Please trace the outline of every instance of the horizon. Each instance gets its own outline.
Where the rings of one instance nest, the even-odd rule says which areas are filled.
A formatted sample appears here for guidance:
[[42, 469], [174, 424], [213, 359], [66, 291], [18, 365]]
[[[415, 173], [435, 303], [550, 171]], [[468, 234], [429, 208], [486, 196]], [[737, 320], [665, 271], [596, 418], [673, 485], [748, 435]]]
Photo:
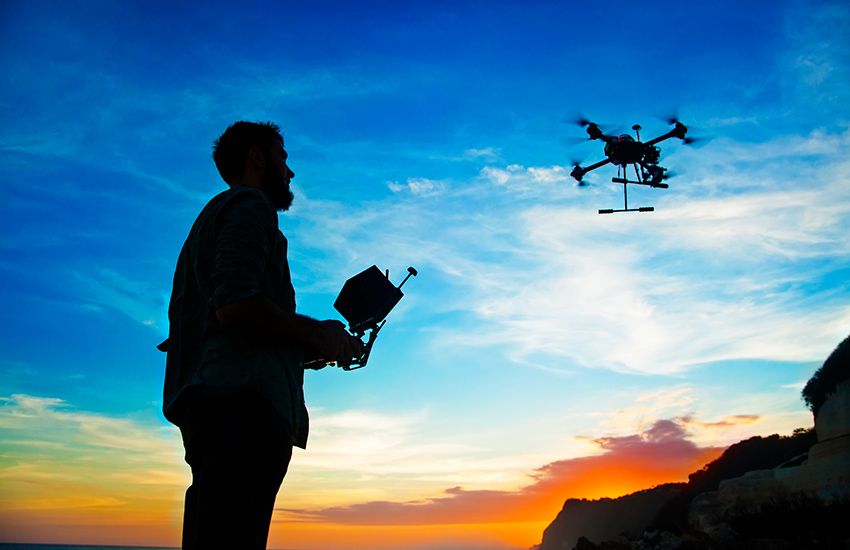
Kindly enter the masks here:
[[[0, 533], [21, 542], [179, 546], [183, 494], [190, 478], [178, 430], [161, 416], [164, 356], [153, 347], [168, 335], [167, 308], [176, 256], [195, 217], [206, 202], [225, 188], [211, 160], [212, 141], [235, 120], [274, 121], [281, 126], [293, 172], [293, 208], [277, 217], [285, 237], [299, 312], [317, 318], [341, 318], [331, 305], [345, 280], [373, 264], [400, 282], [408, 265], [417, 268], [363, 370], [306, 372], [305, 391], [312, 427], [306, 452], [297, 448], [276, 504], [268, 547], [297, 549], [515, 550], [536, 544], [567, 498], [615, 497], [686, 477], [738, 440], [812, 427], [799, 390], [850, 330], [850, 160], [850, 44], [839, 29], [850, 29], [850, 7], [836, 1], [788, 1], [761, 5], [724, 2], [704, 5], [610, 3], [574, 8], [546, 1], [524, 6], [509, 2], [393, 5], [388, 2], [230, 5], [212, 2], [199, 12], [188, 4], [3, 4], [0, 65], [9, 82], [0, 92], [2, 180], [0, 278], [4, 302], [0, 365]], [[574, 159], [585, 165], [603, 158], [602, 146], [572, 121], [585, 115], [613, 133], [641, 123], [644, 140], [666, 132], [674, 113], [703, 141], [690, 147], [673, 138], [660, 144], [670, 189], [630, 189], [629, 204], [655, 207], [654, 213], [597, 215], [599, 208], [621, 208], [623, 197], [611, 165], [588, 174], [581, 189], [569, 175]]]

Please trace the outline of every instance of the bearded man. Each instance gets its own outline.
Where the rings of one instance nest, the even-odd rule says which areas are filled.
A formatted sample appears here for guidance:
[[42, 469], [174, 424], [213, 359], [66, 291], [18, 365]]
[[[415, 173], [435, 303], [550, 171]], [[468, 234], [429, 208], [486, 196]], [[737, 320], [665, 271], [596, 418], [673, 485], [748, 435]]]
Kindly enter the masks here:
[[213, 144], [213, 160], [228, 189], [212, 198], [198, 215], [181, 250], [176, 267], [169, 309], [169, 338], [159, 347], [167, 352], [163, 409], [165, 417], [180, 428], [193, 483], [186, 491], [182, 548], [194, 550], [220, 549], [241, 550], [265, 549], [276, 495], [287, 471], [293, 446], [307, 447], [308, 417], [303, 394], [304, 362], [317, 357], [346, 366], [362, 354], [360, 341], [346, 332], [342, 323], [332, 320], [318, 321], [297, 313], [287, 258], [287, 240], [279, 230], [277, 212], [287, 211], [294, 198], [289, 186], [295, 175], [288, 165], [283, 138], [276, 124], [239, 121], [229, 126]]

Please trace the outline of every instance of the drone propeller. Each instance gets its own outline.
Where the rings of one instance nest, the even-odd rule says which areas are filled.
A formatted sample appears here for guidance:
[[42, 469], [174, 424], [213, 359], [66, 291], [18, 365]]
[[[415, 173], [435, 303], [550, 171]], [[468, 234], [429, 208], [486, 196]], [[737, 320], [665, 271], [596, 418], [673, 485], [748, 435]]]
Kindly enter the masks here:
[[565, 123], [579, 126], [583, 128], [586, 128], [592, 124], [594, 124], [601, 128], [608, 128], [613, 125], [609, 124], [592, 120], [582, 114], [578, 114], [573, 116], [566, 115], [560, 120]]
[[590, 120], [582, 114], [577, 114], [575, 115], [565, 115], [561, 117], [561, 122], [568, 124], [572, 124], [584, 127], [588, 126], [592, 121]]
[[[691, 135], [695, 129], [698, 134], [700, 130], [689, 124], [687, 127], [688, 136], [687, 134], [681, 141], [684, 145], [698, 144], [703, 145], [712, 139], [708, 137], [700, 135], [695, 136]], [[659, 116], [658, 118], [671, 125], [678, 125], [682, 123], [678, 115], [678, 109], [674, 109], [672, 113], [664, 116]]]
[[580, 145], [589, 141], [588, 137], [569, 136], [569, 137], [562, 136], [558, 138], [560, 144], [565, 147], [571, 148]]
[[670, 125], [674, 125], [681, 122], [679, 115], [679, 108], [674, 108], [669, 110], [666, 114], [655, 117], [661, 120]]
[[576, 177], [576, 172], [582, 170], [581, 164], [583, 161], [579, 159], [571, 159], [571, 165], [573, 166], [573, 170], [571, 174], [576, 181], [576, 187], [585, 187], [589, 186], [589, 183], [583, 179], [584, 173], [580, 173]]
[[589, 187], [590, 183], [584, 179], [580, 179], [575, 182], [576, 187], [580, 188]]

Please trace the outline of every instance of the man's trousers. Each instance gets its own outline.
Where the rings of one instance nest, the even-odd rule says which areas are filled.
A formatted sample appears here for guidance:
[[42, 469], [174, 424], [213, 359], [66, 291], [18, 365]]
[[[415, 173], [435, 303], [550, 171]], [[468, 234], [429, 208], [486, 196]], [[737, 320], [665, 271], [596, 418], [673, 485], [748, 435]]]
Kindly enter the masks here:
[[242, 393], [223, 397], [204, 395], [187, 396], [188, 401], [180, 425], [185, 451], [185, 459], [192, 471], [192, 483], [186, 492], [182, 549], [187, 550], [265, 550], [276, 496], [287, 470], [292, 454], [291, 434], [286, 423], [268, 404], [255, 394]]

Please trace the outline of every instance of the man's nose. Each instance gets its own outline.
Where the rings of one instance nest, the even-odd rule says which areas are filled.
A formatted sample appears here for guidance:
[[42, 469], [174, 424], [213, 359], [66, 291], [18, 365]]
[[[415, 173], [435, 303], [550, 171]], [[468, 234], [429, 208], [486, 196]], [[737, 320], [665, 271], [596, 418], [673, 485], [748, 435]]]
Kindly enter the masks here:
[[287, 165], [288, 177], [290, 180], [294, 178], [295, 176], [295, 174]]

